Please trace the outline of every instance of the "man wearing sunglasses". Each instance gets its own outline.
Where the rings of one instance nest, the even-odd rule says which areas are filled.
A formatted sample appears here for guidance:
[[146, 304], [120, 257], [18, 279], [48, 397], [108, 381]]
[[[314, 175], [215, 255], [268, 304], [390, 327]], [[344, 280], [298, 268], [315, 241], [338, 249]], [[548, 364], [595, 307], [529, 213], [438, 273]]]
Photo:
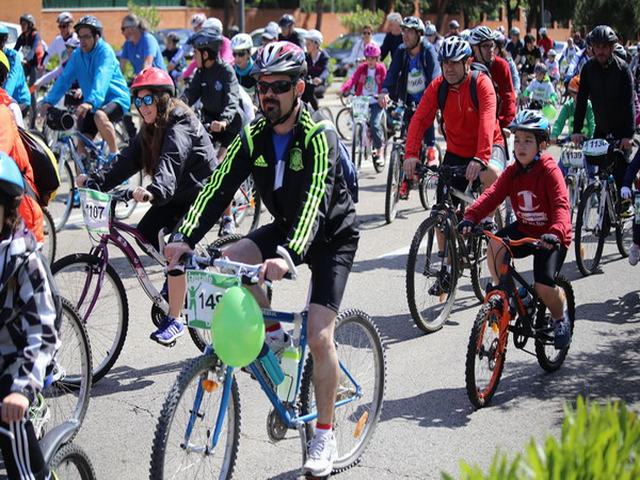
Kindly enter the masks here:
[[[130, 96], [127, 84], [122, 74], [113, 48], [102, 39], [103, 26], [96, 17], [89, 15], [82, 17], [74, 27], [81, 45], [71, 55], [62, 73], [44, 99], [42, 107], [44, 114], [50, 105], [55, 105], [71, 87], [74, 82], [78, 83], [82, 92], [83, 102], [76, 108], [76, 113], [79, 131], [92, 138], [99, 132], [101, 136], [107, 143], [110, 157], [115, 156], [118, 152], [113, 122], [118, 121], [130, 107]], [[80, 141], [77, 148], [84, 154], [84, 145]]]
[[[331, 472], [337, 453], [336, 441], [332, 431], [333, 412], [339, 377], [338, 359], [333, 341], [334, 324], [357, 247], [359, 237], [355, 225], [355, 208], [338, 161], [338, 138], [334, 129], [318, 121], [301, 99], [305, 86], [304, 78], [307, 70], [304, 51], [290, 42], [276, 42], [267, 45], [258, 52], [253, 71], [258, 81], [257, 88], [263, 117], [256, 120], [235, 138], [223, 163], [217, 168], [189, 211], [165, 252], [170, 267], [195, 245], [214, 224], [242, 182], [251, 174], [262, 201], [274, 218], [273, 223], [262, 226], [224, 251], [225, 255], [234, 260], [252, 264], [262, 263], [261, 279], [280, 280], [288, 270], [287, 263], [276, 255], [277, 246], [285, 247], [296, 264], [305, 263], [311, 266], [311, 291], [309, 305], [308, 342], [313, 358], [313, 374], [318, 416], [315, 434], [309, 444], [305, 471], [316, 477], [326, 476]], [[286, 347], [288, 337], [278, 323], [267, 322], [267, 343], [277, 353]], [[260, 306], [268, 307], [269, 301], [261, 288], [251, 287]]]
[[44, 63], [46, 68], [48, 66], [50, 61], [55, 57], [59, 57], [59, 65], [68, 58], [69, 54], [66, 48], [66, 41], [71, 38], [77, 38], [77, 35], [73, 28], [73, 15], [69, 12], [63, 12], [58, 15], [57, 20], [58, 28], [60, 33], [55, 37], [48, 48]]
[[140, 73], [144, 69], [152, 66], [166, 71], [166, 69], [161, 50], [155, 37], [147, 31], [147, 26], [145, 21], [139, 18], [134, 14], [128, 14], [123, 19], [121, 29], [122, 34], [126, 40], [123, 45], [120, 55], [120, 61], [121, 69], [124, 71], [127, 61], [131, 63], [136, 74]]

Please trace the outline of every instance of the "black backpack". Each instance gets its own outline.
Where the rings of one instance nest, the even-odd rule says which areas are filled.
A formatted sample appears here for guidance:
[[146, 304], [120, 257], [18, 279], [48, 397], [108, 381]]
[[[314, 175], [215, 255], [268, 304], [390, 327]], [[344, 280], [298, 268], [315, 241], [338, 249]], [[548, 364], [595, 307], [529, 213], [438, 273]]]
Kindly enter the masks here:
[[[478, 77], [482, 74], [486, 74], [492, 81], [496, 95], [496, 118], [500, 109], [500, 97], [498, 93], [497, 85], [493, 82], [489, 68], [484, 63], [474, 62], [471, 65], [471, 74], [470, 93], [473, 104], [476, 110], [479, 110], [479, 104], [477, 92], [477, 83]], [[438, 107], [441, 113], [444, 111], [447, 95], [448, 97], [449, 83], [444, 79], [439, 86], [437, 94], [438, 102]], [[442, 116], [441, 124], [443, 135], [445, 131], [444, 126], [444, 117]]]

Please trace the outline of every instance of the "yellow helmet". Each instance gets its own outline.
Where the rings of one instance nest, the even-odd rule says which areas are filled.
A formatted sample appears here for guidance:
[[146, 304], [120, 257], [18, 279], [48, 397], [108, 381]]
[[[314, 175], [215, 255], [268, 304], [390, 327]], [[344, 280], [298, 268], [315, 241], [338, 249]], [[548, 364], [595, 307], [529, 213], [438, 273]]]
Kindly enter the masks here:
[[0, 64], [5, 66], [5, 67], [8, 73], [10, 70], [10, 66], [9, 61], [5, 53], [0, 49]]

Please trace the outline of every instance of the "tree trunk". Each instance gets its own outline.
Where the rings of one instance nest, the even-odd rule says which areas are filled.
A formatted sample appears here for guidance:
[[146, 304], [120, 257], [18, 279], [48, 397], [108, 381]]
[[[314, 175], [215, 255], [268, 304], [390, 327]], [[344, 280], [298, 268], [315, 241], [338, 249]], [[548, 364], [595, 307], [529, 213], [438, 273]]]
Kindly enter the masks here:
[[441, 32], [444, 20], [445, 11], [449, 0], [436, 0], [436, 13], [437, 11], [436, 26], [437, 30]]
[[227, 34], [232, 16], [234, 12], [234, 8], [237, 6], [233, 0], [224, 0], [223, 11], [223, 33]]
[[322, 22], [322, 18], [324, 7], [324, 0], [317, 0], [316, 5], [316, 20], [315, 29], [321, 31]]
[[515, 4], [514, 8], [510, 8], [511, 4], [511, 0], [505, 0], [505, 4], [507, 17], [508, 27], [508, 32], [510, 32], [513, 25], [514, 16], [519, 9], [521, 0], [517, 0], [516, 4]]

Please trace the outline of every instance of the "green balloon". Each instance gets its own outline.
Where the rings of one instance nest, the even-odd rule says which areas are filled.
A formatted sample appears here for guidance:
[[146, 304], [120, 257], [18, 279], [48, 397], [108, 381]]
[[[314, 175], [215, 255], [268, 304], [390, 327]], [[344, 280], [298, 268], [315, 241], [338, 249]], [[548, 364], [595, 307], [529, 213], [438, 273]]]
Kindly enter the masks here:
[[246, 288], [235, 286], [228, 289], [215, 307], [211, 328], [214, 351], [224, 364], [238, 368], [246, 366], [255, 360], [263, 347], [265, 336], [265, 330], [262, 312], [254, 297]]
[[546, 104], [542, 109], [542, 112], [545, 117], [546, 118], [550, 121], [554, 120], [557, 114], [557, 110], [554, 106], [550, 104]]

